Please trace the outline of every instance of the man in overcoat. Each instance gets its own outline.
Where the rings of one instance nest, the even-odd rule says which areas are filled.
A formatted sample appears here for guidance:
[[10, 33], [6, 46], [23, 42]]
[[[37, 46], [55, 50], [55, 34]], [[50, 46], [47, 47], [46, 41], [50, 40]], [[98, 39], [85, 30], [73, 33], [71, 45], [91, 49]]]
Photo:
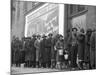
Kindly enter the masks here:
[[34, 44], [36, 40], [36, 35], [34, 33], [33, 35], [30, 42], [31, 54], [31, 65], [32, 67], [36, 67], [36, 49], [34, 45]]
[[31, 59], [31, 52], [30, 43], [30, 39], [31, 38], [27, 37], [25, 43], [25, 57], [26, 67], [30, 67], [31, 65], [31, 61], [30, 63]]
[[20, 54], [21, 44], [19, 38], [16, 38], [14, 42], [14, 61], [17, 67], [21, 66], [20, 65], [20, 60], [21, 52]]
[[94, 31], [91, 36], [90, 41], [90, 59], [91, 67], [92, 69], [96, 69], [96, 31]]
[[51, 66], [51, 59], [52, 53], [51, 55], [52, 43], [52, 36], [51, 32], [48, 36], [48, 38], [46, 40], [45, 47], [46, 45], [46, 50], [47, 62], [47, 67], [50, 68]]
[[45, 47], [46, 37], [44, 34], [42, 37], [43, 38], [40, 43], [40, 55], [41, 67], [46, 68], [46, 63], [47, 59], [46, 61], [47, 56]]
[[[85, 50], [84, 59], [85, 63], [87, 66], [87, 68], [91, 69], [90, 60], [90, 39], [92, 32], [92, 30], [90, 28], [88, 29], [87, 30], [85, 38]], [[89, 66], [88, 67], [88, 65], [89, 65]]]

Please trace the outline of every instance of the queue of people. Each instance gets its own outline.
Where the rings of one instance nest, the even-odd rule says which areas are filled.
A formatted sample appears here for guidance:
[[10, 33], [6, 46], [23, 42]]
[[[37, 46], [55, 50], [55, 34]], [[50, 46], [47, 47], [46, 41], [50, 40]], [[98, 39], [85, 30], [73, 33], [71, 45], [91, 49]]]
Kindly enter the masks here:
[[12, 66], [20, 67], [22, 63], [23, 65], [24, 63], [24, 67], [41, 68], [54, 68], [59, 69], [68, 68], [73, 69], [77, 68], [81, 70], [86, 69], [95, 69], [96, 67], [96, 31], [92, 31], [91, 29], [87, 29], [86, 34], [84, 30], [85, 29], [80, 29], [80, 32], [77, 32], [77, 28], [72, 28], [72, 33], [68, 38], [68, 42], [67, 47], [65, 50], [64, 43], [64, 37], [60, 34], [58, 34], [54, 36], [50, 33], [47, 37], [44, 33], [41, 37], [41, 35], [35, 35], [34, 33], [32, 37], [22, 38], [20, 41], [18, 38], [14, 37], [11, 44], [11, 59]]

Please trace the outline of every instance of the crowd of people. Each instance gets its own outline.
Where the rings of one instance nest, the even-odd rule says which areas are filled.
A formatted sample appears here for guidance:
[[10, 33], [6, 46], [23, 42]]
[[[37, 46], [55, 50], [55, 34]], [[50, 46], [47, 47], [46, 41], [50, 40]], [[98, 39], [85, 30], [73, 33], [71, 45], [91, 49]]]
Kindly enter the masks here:
[[73, 69], [77, 68], [81, 70], [86, 69], [95, 69], [96, 67], [96, 31], [91, 29], [87, 29], [86, 33], [83, 28], [79, 30], [81, 31], [77, 32], [77, 28], [72, 28], [72, 34], [68, 37], [67, 42], [67, 44], [65, 48], [64, 45], [64, 36], [63, 36], [60, 34], [58, 34], [54, 36], [53, 35], [52, 33], [48, 34], [48, 36], [47, 37], [44, 33], [42, 36], [38, 34], [38, 35], [33, 34], [33, 36], [31, 37], [22, 38], [21, 41], [19, 38], [15, 37], [13, 39], [11, 43], [11, 65], [13, 66], [20, 67], [22, 63], [23, 65], [24, 63], [24, 67], [41, 68], [54, 68], [58, 69], [69, 68]]

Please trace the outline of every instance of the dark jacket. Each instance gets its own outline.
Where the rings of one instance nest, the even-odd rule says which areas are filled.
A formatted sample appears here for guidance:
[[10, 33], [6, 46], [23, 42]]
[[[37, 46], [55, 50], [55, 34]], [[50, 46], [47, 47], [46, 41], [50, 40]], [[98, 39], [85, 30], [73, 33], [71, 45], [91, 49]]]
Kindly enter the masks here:
[[52, 44], [51, 53], [51, 59], [52, 59], [56, 60], [56, 56], [57, 50], [55, 50], [55, 46], [57, 41], [57, 38], [53, 38], [52, 40]]
[[85, 44], [85, 35], [80, 33], [78, 36], [78, 57], [80, 60], [84, 60], [84, 56]]
[[90, 62], [90, 38], [91, 36], [86, 35], [85, 38], [85, 51], [84, 58], [85, 62]]
[[40, 59], [41, 63], [45, 63], [46, 61], [46, 56], [47, 56], [45, 48], [45, 43], [46, 39], [42, 39], [44, 40], [41, 40], [40, 45], [40, 55], [41, 61]]
[[91, 36], [90, 43], [90, 58], [91, 66], [95, 65], [96, 63], [96, 32], [93, 32]]
[[52, 46], [52, 38], [48, 38], [47, 40], [46, 38], [45, 47], [47, 57], [46, 55], [47, 58], [47, 61], [51, 61], [51, 56], [52, 56], [51, 52]]
[[14, 62], [20, 62], [21, 52], [20, 51], [22, 47], [20, 40], [16, 39], [18, 40], [15, 40], [13, 44], [14, 50]]

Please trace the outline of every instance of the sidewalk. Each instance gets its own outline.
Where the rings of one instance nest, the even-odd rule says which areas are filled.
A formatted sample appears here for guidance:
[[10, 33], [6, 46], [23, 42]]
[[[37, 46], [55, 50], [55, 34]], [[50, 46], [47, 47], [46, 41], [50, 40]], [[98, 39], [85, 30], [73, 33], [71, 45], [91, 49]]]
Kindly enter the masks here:
[[56, 69], [46, 68], [27, 68], [23, 67], [25, 68], [17, 67], [11, 67], [11, 74], [22, 74], [35, 73], [42, 73], [53, 72], [57, 72], [70, 71], [74, 71], [79, 69], [77, 68], [73, 70], [70, 68], [60, 70]]
[[31, 73], [37, 73], [50, 72], [57, 72], [61, 70], [54, 69], [42, 68], [27, 68], [15, 67], [11, 67], [11, 74], [19, 74], [28, 73], [26, 74]]

